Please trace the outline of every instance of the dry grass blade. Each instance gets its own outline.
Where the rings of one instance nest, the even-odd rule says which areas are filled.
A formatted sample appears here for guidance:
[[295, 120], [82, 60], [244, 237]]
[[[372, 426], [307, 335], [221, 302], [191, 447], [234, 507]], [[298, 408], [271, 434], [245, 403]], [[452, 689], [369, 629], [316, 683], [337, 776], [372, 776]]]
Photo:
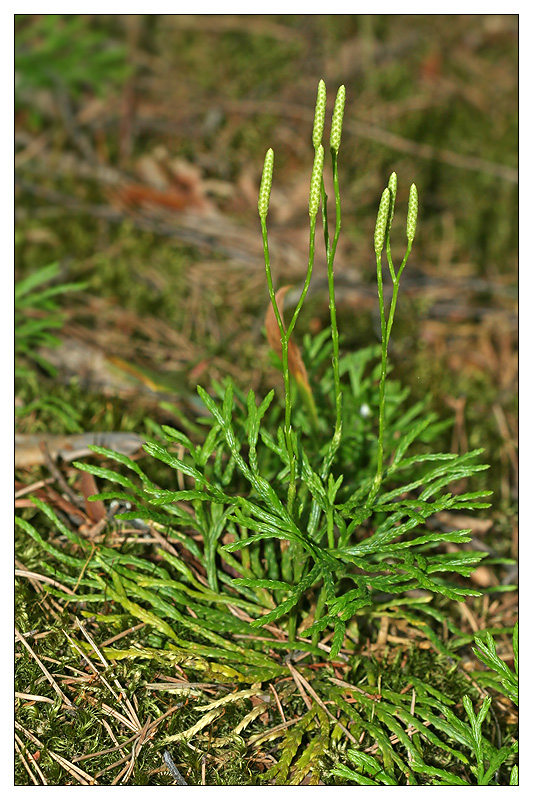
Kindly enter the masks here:
[[370, 694], [359, 688], [348, 683], [347, 682], [337, 678], [329, 677], [329, 681], [334, 684], [339, 686], [361, 694], [370, 699], [374, 696]]
[[287, 662], [287, 665], [292, 675], [296, 685], [308, 709], [312, 708], [312, 703], [306, 693], [304, 687], [303, 681], [300, 674], [293, 666], [290, 662]]
[[43, 702], [52, 704], [55, 702], [52, 699], [44, 696], [36, 695], [20, 692], [15, 691], [15, 697], [19, 699], [27, 700], [37, 702]]
[[[138, 735], [140, 727], [131, 722], [131, 720], [123, 714], [118, 711], [107, 704], [89, 696], [85, 696], [85, 700], [95, 708], [106, 714]], [[110, 688], [106, 682], [106, 687]]]
[[35, 777], [28, 764], [23, 754], [22, 749], [22, 744], [20, 738], [15, 734], [15, 748], [18, 755], [30, 778], [34, 785], [39, 785], [39, 783]]
[[54, 482], [54, 477], [49, 478], [37, 481], [27, 486], [23, 486], [15, 492], [14, 496], [15, 500], [32, 493]]
[[326, 713], [334, 723], [340, 727], [349, 740], [355, 744], [356, 740], [354, 736], [339, 722], [329, 710], [306, 679], [290, 664], [288, 665], [296, 680], [296, 675], [298, 676], [298, 680], [317, 703]]
[[285, 724], [286, 720], [283, 708], [281, 704], [279, 696], [273, 684], [269, 684], [269, 687], [271, 690], [275, 699], [281, 718]]
[[108, 639], [101, 643], [101, 647], [105, 647], [110, 645], [114, 643], [122, 638], [135, 632], [145, 627], [147, 623], [141, 622], [136, 625], [126, 629], [126, 630]]
[[[115, 747], [120, 751], [121, 755], [125, 755], [122, 748], [125, 747], [125, 744], [120, 745], [111, 727], [106, 719], [102, 718], [101, 722], [103, 726], [106, 730], [110, 738], [114, 743]], [[73, 759], [73, 761], [77, 761], [79, 759]], [[134, 736], [132, 739], [136, 738]]]
[[[111, 785], [117, 785], [119, 781], [123, 779], [124, 783], [128, 781], [133, 771], [135, 764], [135, 760], [139, 753], [141, 748], [146, 741], [148, 732], [151, 726], [151, 722], [149, 718], [142, 729], [133, 739], [133, 745], [131, 755], [125, 755], [117, 761], [96, 773], [95, 777], [99, 777], [105, 773], [126, 762], [128, 762], [118, 775], [114, 779]], [[131, 737], [128, 742], [132, 741]], [[121, 747], [125, 747], [124, 743]]]
[[38, 581], [42, 583], [47, 583], [75, 597], [75, 594], [72, 590], [50, 577], [45, 575], [26, 570], [15, 569], [15, 576], [20, 577], [24, 577]]
[[[95, 778], [76, 766], [66, 759], [47, 748], [47, 754], [62, 767], [69, 772], [70, 775], [83, 785], [97, 785]], [[20, 731], [33, 743], [41, 749], [45, 748], [43, 742], [41, 741], [30, 732], [25, 729], [22, 725], [15, 721], [16, 728]]]
[[46, 778], [37, 761], [37, 758], [30, 752], [24, 746], [21, 739], [15, 733], [15, 739], [16, 743], [18, 742], [20, 746], [26, 750], [26, 754], [29, 762], [33, 767], [41, 780], [43, 785], [48, 785]]
[[122, 775], [124, 775], [123, 782], [126, 783], [133, 772], [135, 765], [135, 761], [144, 743], [145, 743], [151, 720], [148, 719], [133, 746], [132, 751], [131, 760], [126, 770], [125, 774], [121, 773], [113, 782], [112, 785], [116, 785], [118, 781], [122, 779]]
[[[59, 619], [59, 615], [63, 612], [61, 605], [53, 598], [50, 595], [46, 594], [40, 600], [41, 606], [57, 620]], [[15, 558], [15, 563], [16, 567], [26, 573], [27, 578], [38, 596], [44, 592], [42, 586], [39, 580], [32, 577], [29, 570], [27, 570], [25, 566], [19, 559]]]
[[67, 707], [72, 708], [73, 705], [67, 696], [63, 692], [54, 678], [45, 666], [25, 639], [15, 626], [15, 634], [17, 639], [21, 642], [38, 665], [54, 690], [58, 696]]
[[[125, 707], [132, 724], [139, 730], [141, 730], [141, 725], [136, 713], [131, 703], [124, 690], [116, 678], [112, 679], [119, 692], [118, 696], [103, 676], [99, 673], [86, 656], [84, 656], [92, 668], [109, 689], [118, 702], [122, 702]], [[78, 627], [89, 643], [105, 668], [110, 666], [95, 643], [79, 620], [76, 620]], [[71, 640], [74, 647], [75, 643]]]
[[[128, 739], [124, 742], [120, 744], [116, 744], [115, 746], [93, 753], [87, 754], [73, 758], [73, 762], [78, 762], [101, 756], [110, 754], [119, 750], [122, 752], [122, 748], [124, 748], [138, 738], [138, 734], [135, 734]], [[113, 740], [115, 735], [111, 734]], [[107, 725], [105, 726], [110, 730]]]
[[[116, 743], [115, 746], [93, 753], [75, 757], [72, 762], [77, 762], [88, 759], [110, 754], [126, 747], [140, 737], [140, 733], [136, 733], [121, 744]], [[156, 729], [162, 721], [179, 709], [183, 707], [183, 703], [179, 703], [169, 709], [163, 714], [155, 720], [147, 723], [146, 728], [149, 733], [153, 735]], [[112, 739], [116, 741], [114, 735], [104, 719], [102, 720]], [[128, 756], [124, 756], [120, 761], [115, 763], [115, 766], [125, 760]]]

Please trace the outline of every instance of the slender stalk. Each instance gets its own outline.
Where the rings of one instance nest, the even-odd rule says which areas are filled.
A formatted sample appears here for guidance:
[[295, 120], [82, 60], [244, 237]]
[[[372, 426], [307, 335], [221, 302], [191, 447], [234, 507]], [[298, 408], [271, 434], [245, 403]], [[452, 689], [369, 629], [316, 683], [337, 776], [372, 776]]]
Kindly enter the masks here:
[[[284, 382], [285, 400], [285, 424], [284, 428], [286, 444], [289, 458], [290, 474], [287, 501], [287, 508], [291, 514], [296, 492], [295, 486], [296, 468], [291, 433], [291, 399], [290, 376], [288, 366], [288, 338], [276, 300], [271, 271], [266, 220], [266, 216], [262, 216], [261, 221], [265, 266], [270, 300], [275, 314], [279, 329], [282, 352], [282, 369]], [[281, 567], [283, 580], [288, 583], [292, 583], [293, 575], [292, 562], [285, 552], [281, 552]], [[296, 631], [296, 621], [292, 621], [294, 614], [289, 616], [289, 639], [292, 641]]]
[[[293, 445], [291, 420], [292, 410], [290, 375], [288, 364], [288, 344], [307, 294], [311, 279], [315, 253], [316, 217], [312, 216], [310, 222], [309, 253], [307, 271], [302, 291], [288, 327], [286, 330], [276, 300], [271, 271], [266, 220], [261, 217], [261, 224], [265, 264], [269, 294], [279, 328], [282, 353], [282, 368], [284, 381], [285, 399], [285, 423], [284, 428], [285, 438], [289, 459], [289, 485], [287, 497], [287, 510], [292, 516], [296, 494], [296, 457]], [[284, 581], [291, 582], [294, 576], [294, 569], [291, 560], [285, 557], [282, 561]], [[289, 641], [294, 641], [296, 634], [297, 614], [294, 608], [289, 615]]]
[[[327, 195], [322, 184], [324, 238], [326, 247], [329, 303], [333, 352], [332, 362], [334, 378], [336, 417], [334, 432], [332, 440], [324, 459], [321, 471], [321, 477], [324, 481], [328, 474], [336, 452], [340, 443], [342, 431], [342, 393], [340, 381], [339, 356], [339, 338], [336, 314], [333, 265], [341, 227], [341, 207], [338, 174], [337, 153], [332, 149], [333, 180], [334, 184], [336, 220], [333, 242], [330, 244], [327, 214]], [[317, 529], [321, 513], [318, 504], [314, 501], [311, 510], [308, 531], [312, 537]], [[328, 547], [333, 549], [335, 545], [334, 537], [333, 508], [329, 507], [327, 515], [327, 527]], [[321, 618], [325, 608], [326, 600], [325, 590], [323, 586], [318, 598], [314, 616], [315, 622]], [[312, 637], [313, 644], [317, 646], [320, 636], [320, 632], [316, 631]]]
[[331, 151], [332, 159], [335, 200], [336, 221], [334, 237], [331, 244], [329, 237], [329, 230], [327, 214], [327, 203], [328, 197], [322, 182], [322, 212], [325, 246], [326, 250], [330, 316], [333, 351], [332, 364], [333, 368], [336, 414], [335, 431], [331, 449], [322, 468], [323, 478], [327, 477], [332, 459], [338, 447], [342, 425], [342, 393], [340, 381], [339, 360], [339, 338], [336, 313], [333, 266], [341, 227], [341, 208], [338, 171], [337, 152]]
[[[331, 150], [335, 199], [335, 230], [333, 239], [330, 243], [327, 213], [327, 201], [328, 197], [322, 182], [322, 211], [325, 245], [326, 249], [329, 303], [333, 352], [332, 364], [333, 368], [336, 415], [334, 434], [322, 465], [320, 475], [323, 480], [327, 478], [336, 452], [340, 444], [342, 431], [342, 391], [340, 381], [339, 358], [339, 337], [337, 325], [333, 267], [341, 226], [341, 207], [337, 159], [337, 153]], [[316, 532], [320, 518], [320, 506], [313, 500], [308, 527], [308, 533], [312, 537]]]
[[[290, 471], [289, 486], [287, 498], [287, 507], [291, 514], [296, 492], [296, 469], [291, 432], [291, 398], [290, 377], [288, 365], [288, 338], [276, 300], [271, 271], [266, 221], [266, 217], [261, 217], [261, 224], [266, 274], [270, 300], [275, 314], [279, 329], [282, 352], [282, 369], [284, 381], [285, 401], [285, 437], [289, 460]], [[292, 564], [286, 553], [281, 552], [282, 577], [288, 583], [292, 582], [293, 575]], [[296, 630], [296, 621], [291, 613], [289, 620], [289, 640], [293, 640]]]
[[383, 291], [383, 283], [381, 255], [376, 255], [378, 292], [381, 329], [381, 366], [379, 390], [379, 419], [377, 469], [376, 474], [369, 498], [369, 503], [372, 503], [381, 485], [383, 469], [384, 420], [385, 390], [385, 386], [387, 366], [387, 346], [388, 342], [387, 333], [387, 325], [385, 313]]
[[288, 340], [293, 331], [301, 309], [307, 294], [311, 280], [315, 253], [315, 242], [316, 218], [310, 218], [310, 232], [309, 251], [307, 272], [301, 295], [293, 313], [286, 335]]
[[412, 243], [409, 243], [407, 250], [397, 275], [394, 275], [393, 280], [393, 292], [387, 325], [387, 333], [386, 335], [387, 347], [389, 342], [396, 307], [399, 288], [400, 278], [406, 264], [411, 251]]
[[327, 208], [328, 196], [325, 190], [324, 181], [322, 181], [321, 194], [322, 192], [322, 215], [324, 236], [326, 255], [327, 259], [329, 256], [330, 245], [329, 234], [329, 230], [327, 212]]
[[292, 407], [290, 381], [290, 375], [288, 365], [288, 335], [284, 327], [283, 321], [276, 300], [272, 277], [269, 252], [266, 218], [261, 217], [261, 228], [262, 232], [265, 266], [269, 295], [279, 328], [282, 353], [282, 369], [284, 382], [285, 400], [285, 424], [284, 429], [289, 461], [290, 475], [287, 502], [288, 510], [291, 514], [296, 491], [295, 481], [296, 477], [296, 467], [291, 432], [291, 411]]
[[[336, 314], [333, 267], [341, 226], [341, 209], [338, 170], [337, 153], [332, 150], [333, 181], [334, 185], [336, 220], [335, 231], [333, 241], [327, 253], [327, 266], [330, 314], [333, 351], [332, 363], [333, 367], [336, 414], [335, 430], [330, 458], [332, 459], [339, 445], [342, 426], [342, 394], [340, 381], [339, 360], [339, 338]], [[328, 472], [331, 465], [331, 460], [326, 468]]]
[[397, 302], [401, 275], [411, 252], [412, 242], [409, 242], [405, 255], [397, 275], [390, 256], [390, 246], [387, 240], [387, 256], [393, 284], [393, 292], [388, 314], [388, 318], [386, 318], [384, 303], [381, 255], [376, 255], [377, 267], [377, 276], [381, 329], [381, 367], [379, 393], [379, 418], [377, 467], [375, 479], [369, 497], [369, 503], [373, 502], [380, 487], [383, 475], [384, 425], [385, 390], [387, 368], [388, 348]]

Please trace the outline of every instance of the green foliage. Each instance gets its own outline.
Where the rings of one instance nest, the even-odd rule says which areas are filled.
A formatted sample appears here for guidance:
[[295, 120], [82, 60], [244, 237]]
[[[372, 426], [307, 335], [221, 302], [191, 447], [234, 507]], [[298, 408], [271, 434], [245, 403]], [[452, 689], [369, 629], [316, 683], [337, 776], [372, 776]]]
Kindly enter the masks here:
[[110, 42], [107, 33], [89, 27], [83, 15], [42, 14], [38, 15], [16, 15], [15, 61], [16, 81], [16, 101], [19, 105], [29, 88], [55, 88], [60, 85], [76, 96], [86, 87], [90, 87], [94, 92], [99, 93], [109, 89], [113, 82], [122, 82], [128, 74], [124, 46]]
[[479, 660], [495, 672], [507, 697], [516, 705], [518, 705], [518, 623], [516, 623], [513, 635], [514, 671], [513, 673], [509, 667], [497, 654], [494, 639], [488, 631], [483, 638], [476, 636], [475, 641], [478, 649], [474, 651]]
[[28, 362], [33, 362], [52, 375], [56, 372], [52, 365], [38, 354], [38, 349], [43, 346], [52, 347], [59, 344], [59, 339], [49, 331], [63, 327], [64, 315], [60, 310], [56, 299], [71, 291], [83, 289], [86, 284], [80, 283], [53, 283], [60, 275], [60, 266], [56, 263], [36, 270], [15, 284], [15, 358], [17, 375], [28, 375]]
[[51, 363], [39, 352], [41, 347], [56, 347], [61, 341], [51, 332], [62, 328], [65, 317], [58, 303], [70, 292], [83, 289], [86, 284], [57, 282], [60, 275], [60, 266], [55, 263], [31, 272], [26, 278], [16, 282], [15, 289], [15, 373], [20, 394], [25, 394], [28, 388], [34, 399], [16, 408], [16, 416], [20, 417], [38, 413], [44, 421], [50, 418], [60, 421], [65, 431], [72, 432], [80, 431], [80, 415], [71, 403], [58, 396], [57, 392], [47, 394], [39, 383], [41, 371], [51, 377], [57, 372]]
[[[498, 773], [505, 763], [511, 764], [518, 750], [518, 742], [512, 738], [502, 746], [495, 747], [490, 738], [482, 733], [482, 728], [490, 718], [491, 697], [480, 693], [481, 704], [477, 714], [469, 695], [464, 694], [463, 701], [466, 721], [459, 718], [452, 710], [453, 700], [422, 681], [409, 676], [413, 688], [412, 705], [409, 709], [409, 698], [387, 690], [383, 691], [381, 702], [372, 711], [405, 746], [409, 757], [407, 762], [401, 762], [390, 742], [385, 738], [376, 736], [379, 746], [381, 759], [377, 759], [366, 754], [363, 741], [359, 749], [351, 748], [346, 751], [346, 758], [351, 764], [341, 763], [331, 770], [331, 775], [361, 785], [400, 785], [398, 770], [414, 785], [421, 779], [417, 776], [425, 776], [431, 785], [449, 786], [458, 785], [502, 785]], [[512, 673], [496, 654], [494, 639], [487, 633], [488, 647], [477, 637], [475, 642], [482, 652], [474, 651], [498, 676], [506, 675], [508, 695], [514, 702], [517, 675]], [[509, 785], [517, 785], [517, 767], [515, 763], [508, 775]], [[408, 736], [391, 721], [395, 716], [408, 726]], [[516, 625], [513, 640], [513, 649], [517, 660], [518, 625]], [[430, 753], [425, 752], [421, 742], [425, 739], [433, 746]], [[461, 774], [457, 774], [456, 763], [461, 763]], [[395, 707], [388, 705], [384, 701], [392, 701]], [[350, 706], [346, 704], [348, 715]]]

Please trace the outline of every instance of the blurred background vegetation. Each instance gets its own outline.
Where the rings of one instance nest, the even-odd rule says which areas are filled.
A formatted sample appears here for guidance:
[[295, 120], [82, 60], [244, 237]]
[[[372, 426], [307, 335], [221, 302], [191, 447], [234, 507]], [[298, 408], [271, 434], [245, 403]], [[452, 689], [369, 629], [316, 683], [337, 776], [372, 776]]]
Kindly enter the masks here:
[[[150, 368], [172, 393], [194, 394], [196, 384], [231, 374], [242, 387], [266, 388], [280, 380], [271, 369], [261, 323], [267, 303], [256, 200], [264, 152], [272, 145], [277, 157], [269, 226], [277, 285], [301, 280], [306, 259], [308, 183], [312, 158], [310, 131], [318, 78], [325, 78], [331, 107], [339, 83], [347, 85], [347, 102], [340, 163], [343, 226], [336, 274], [344, 348], [355, 348], [378, 340], [372, 237], [376, 206], [392, 169], [399, 175], [399, 209], [413, 180], [419, 188], [420, 213], [416, 245], [405, 275], [392, 356], [397, 372], [417, 397], [430, 392], [437, 410], [454, 418], [454, 449], [485, 446], [493, 468], [487, 479], [507, 520], [516, 500], [517, 114], [517, 15], [219, 15], [16, 15], [16, 161], [17, 183], [16, 273], [19, 278], [54, 261], [61, 265], [58, 280], [87, 282], [84, 295], [69, 295], [65, 351], [54, 354], [60, 376], [86, 391], [106, 394], [107, 417], [100, 424], [117, 425], [124, 414], [117, 363], [151, 386], [143, 371]], [[323, 257], [318, 256], [311, 293], [296, 335], [320, 330], [328, 321]], [[399, 214], [393, 243], [403, 254], [404, 237]], [[114, 373], [93, 366], [103, 361]]]
[[[15, 15], [16, 116], [16, 281], [31, 281], [44, 267], [53, 287], [70, 289], [22, 306], [19, 312], [34, 325], [32, 347], [17, 351], [17, 428], [20, 433], [132, 430], [144, 433], [146, 415], [170, 424], [196, 411], [195, 388], [230, 375], [243, 390], [265, 391], [282, 383], [270, 360], [262, 325], [268, 301], [257, 207], [257, 193], [265, 150], [273, 146], [276, 160], [269, 224], [273, 270], [277, 286], [302, 281], [307, 260], [307, 200], [312, 157], [311, 130], [318, 79], [326, 80], [330, 112], [338, 85], [347, 85], [346, 113], [339, 162], [343, 223], [336, 267], [339, 324], [344, 350], [378, 342], [379, 332], [373, 239], [376, 209], [391, 171], [398, 173], [399, 186], [392, 248], [401, 258], [405, 245], [403, 221], [410, 183], [418, 184], [420, 208], [416, 242], [404, 276], [391, 352], [394, 374], [410, 387], [414, 398], [430, 395], [432, 407], [452, 421], [440, 448], [463, 452], [482, 445], [492, 469], [478, 479], [495, 492], [491, 526], [474, 532], [495, 556], [516, 556], [517, 447], [517, 83], [518, 19], [516, 15], [146, 15]], [[319, 253], [309, 294], [295, 336], [319, 332], [329, 320], [324, 256]], [[494, 625], [514, 615], [516, 596], [507, 594], [494, 612]], [[18, 473], [19, 487], [41, 477], [37, 466]], [[50, 318], [56, 340], [40, 334]]]

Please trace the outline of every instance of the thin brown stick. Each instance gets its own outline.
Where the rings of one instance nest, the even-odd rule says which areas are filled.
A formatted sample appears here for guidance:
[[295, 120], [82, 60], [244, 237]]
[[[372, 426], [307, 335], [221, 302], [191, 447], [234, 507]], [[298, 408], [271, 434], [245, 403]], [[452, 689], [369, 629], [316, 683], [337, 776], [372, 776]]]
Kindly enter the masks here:
[[81, 761], [86, 760], [104, 755], [107, 755], [117, 751], [118, 750], [122, 751], [122, 748], [124, 748], [138, 737], [138, 734], [136, 733], [124, 742], [97, 752], [74, 757], [72, 761], [77, 763]]
[[[74, 762], [78, 762], [102, 755], [106, 755], [121, 750], [138, 738], [139, 734], [135, 732], [135, 734], [122, 743], [95, 753], [78, 756], [73, 759]], [[169, 716], [184, 705], [183, 703], [179, 703], [169, 709], [154, 721], [149, 722], [148, 727], [148, 732], [150, 733], [155, 732], [155, 730], [160, 723]], [[103, 719], [102, 722], [106, 722]]]
[[[148, 720], [142, 730], [136, 734], [131, 756], [129, 755], [125, 756], [102, 770], [95, 775], [95, 777], [99, 777], [104, 773], [121, 764], [132, 759], [113, 781], [111, 785], [116, 785], [121, 778], [131, 769], [133, 769], [135, 754], [139, 752], [141, 747], [144, 743], [145, 735], [150, 728], [150, 720]], [[138, 746], [139, 750], [135, 750]], [[129, 773], [127, 777], [129, 779]]]
[[129, 765], [123, 780], [125, 784], [128, 780], [134, 769], [135, 764], [135, 760], [138, 756], [142, 747], [145, 742], [147, 733], [151, 721], [149, 717], [133, 746], [132, 751], [131, 761]]
[[248, 741], [248, 746], [253, 744], [257, 745], [270, 738], [281, 734], [284, 730], [300, 721], [300, 718], [295, 718], [272, 728], [265, 733], [257, 734], [251, 737]]
[[42, 480], [36, 482], [22, 488], [15, 492], [14, 497], [16, 499], [18, 499], [41, 488], [54, 482], [54, 477], [49, 477], [49, 478]]
[[[112, 717], [120, 723], [138, 735], [140, 728], [127, 717], [112, 707], [105, 703], [101, 703], [94, 698], [87, 696], [86, 701], [103, 712]], [[106, 687], [110, 688], [106, 682]]]
[[102, 718], [101, 722], [113, 742], [122, 755], [124, 754], [122, 749], [125, 745], [120, 745], [112, 729], [107, 720], [103, 719]]
[[101, 643], [100, 647], [103, 648], [115, 642], [128, 635], [141, 629], [146, 626], [146, 623], [139, 623], [112, 637], [108, 639]]
[[119, 774], [112, 782], [111, 785], [117, 785], [118, 782], [122, 777], [128, 770], [129, 768], [129, 764], [127, 764], [124, 768]]
[[163, 549], [170, 553], [179, 558], [179, 553], [175, 547], [154, 527], [150, 526], [151, 531], [155, 540], [160, 544]]
[[[95, 778], [101, 777], [104, 773], [109, 771], [129, 760], [130, 755], [126, 755], [115, 762], [96, 773], [95, 774]], [[121, 772], [116, 780], [119, 780], [122, 774], [124, 774], [128, 766]]]
[[277, 692], [273, 684], [269, 684], [269, 688], [271, 689], [273, 694], [281, 716], [284, 723], [286, 722], [286, 720], [282, 706]]
[[[56, 609], [61, 612], [64, 611], [59, 604], [51, 598], [49, 598], [50, 602], [48, 602], [46, 595], [41, 598], [40, 603], [57, 621], [58, 615]], [[37, 594], [42, 596], [43, 592], [43, 588], [39, 582], [31, 577], [27, 577]], [[15, 563], [16, 567], [25, 571], [25, 572], [29, 572], [25, 567], [25, 565], [17, 559], [15, 559]]]
[[[94, 554], [96, 548], [94, 542], [91, 541], [91, 551], [84, 564], [79, 575], [73, 590], [72, 594], [75, 594], [82, 579], [86, 569], [90, 562]], [[107, 520], [102, 520], [105, 524], [107, 524]]]

